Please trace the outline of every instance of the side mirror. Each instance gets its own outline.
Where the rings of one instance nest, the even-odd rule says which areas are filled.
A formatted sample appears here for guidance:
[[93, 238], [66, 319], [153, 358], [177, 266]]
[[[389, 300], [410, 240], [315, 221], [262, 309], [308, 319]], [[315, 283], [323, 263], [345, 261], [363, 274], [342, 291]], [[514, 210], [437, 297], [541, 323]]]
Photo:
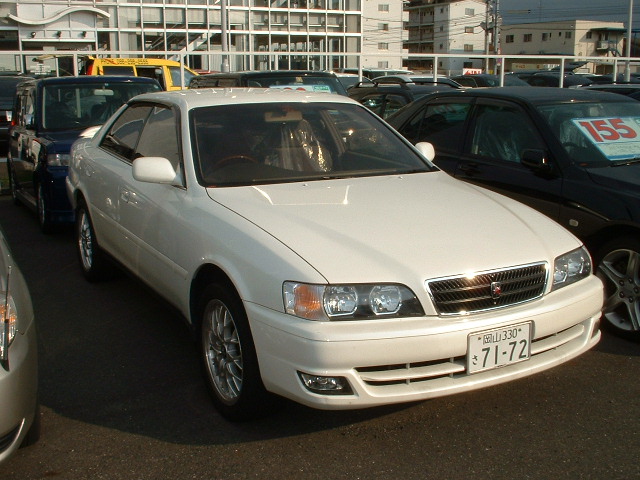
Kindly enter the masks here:
[[421, 155], [422, 154], [427, 160], [432, 161], [435, 157], [435, 150], [432, 144], [428, 142], [420, 142], [415, 145]]
[[521, 158], [521, 164], [537, 172], [544, 173], [548, 174], [552, 172], [553, 168], [551, 163], [547, 160], [546, 154], [544, 150], [532, 149], [528, 149], [523, 151]]
[[139, 157], [133, 161], [133, 176], [137, 181], [149, 183], [176, 185], [181, 185], [179, 173], [176, 172], [168, 159], [161, 157]]

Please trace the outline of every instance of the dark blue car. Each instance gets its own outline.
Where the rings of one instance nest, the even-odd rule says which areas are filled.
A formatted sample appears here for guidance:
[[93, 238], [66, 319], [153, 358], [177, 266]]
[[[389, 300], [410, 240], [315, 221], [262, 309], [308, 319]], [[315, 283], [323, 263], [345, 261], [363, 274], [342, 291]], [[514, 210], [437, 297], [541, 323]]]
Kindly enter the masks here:
[[162, 90], [157, 81], [149, 78], [124, 76], [82, 76], [78, 77], [60, 77], [28, 80], [18, 85], [10, 130], [7, 166], [12, 196], [16, 203], [22, 203], [37, 211], [42, 232], [49, 232], [55, 225], [74, 222], [74, 214], [66, 194], [65, 185], [71, 146], [87, 128], [103, 124], [120, 106], [138, 94]]

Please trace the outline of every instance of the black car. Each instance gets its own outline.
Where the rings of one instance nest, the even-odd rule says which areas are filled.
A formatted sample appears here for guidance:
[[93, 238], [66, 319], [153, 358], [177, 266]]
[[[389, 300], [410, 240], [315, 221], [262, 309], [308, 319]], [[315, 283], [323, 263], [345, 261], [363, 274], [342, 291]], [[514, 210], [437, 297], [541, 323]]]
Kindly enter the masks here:
[[22, 82], [31, 78], [26, 76], [16, 75], [8, 75], [6, 76], [0, 76], [0, 151], [5, 152], [8, 144], [9, 134], [9, 129], [12, 118], [12, 110], [15, 97], [17, 85]]
[[189, 83], [189, 88], [234, 87], [253, 87], [276, 88], [287, 90], [297, 90], [335, 93], [347, 96], [347, 91], [334, 73], [323, 71], [280, 70], [272, 71], [245, 71], [208, 74], [195, 76]]
[[[470, 89], [436, 93], [415, 102], [386, 119], [412, 143], [431, 142], [436, 150], [435, 164], [459, 179], [505, 194], [531, 206], [553, 218], [582, 239], [592, 254], [600, 277], [605, 284], [607, 297], [603, 314], [606, 324], [622, 336], [640, 340], [640, 102], [616, 94], [578, 89], [505, 87], [488, 89]], [[443, 198], [443, 209], [448, 200]]]
[[[559, 72], [553, 72], [542, 72], [536, 73], [526, 78], [526, 81], [529, 85], [537, 87], [559, 87], [561, 76]], [[594, 82], [588, 76], [579, 74], [573, 74], [565, 73], [562, 77], [562, 86], [566, 88], [571, 87], [588, 85]]]
[[[500, 78], [498, 75], [486, 74], [465, 74], [463, 75], [458, 75], [450, 77], [452, 80], [465, 87], [470, 87], [474, 88], [481, 87], [496, 87], [500, 86]], [[528, 83], [514, 75], [504, 75], [503, 86], [529, 86]]]
[[401, 108], [417, 99], [435, 92], [452, 89], [453, 87], [447, 84], [427, 85], [403, 84], [376, 84], [368, 82], [361, 82], [349, 88], [348, 93], [349, 97], [354, 99], [366, 106], [380, 117], [385, 118], [396, 112]]
[[42, 232], [49, 232], [54, 225], [74, 222], [74, 213], [66, 194], [66, 180], [71, 146], [87, 128], [101, 125], [129, 99], [139, 94], [162, 90], [156, 79], [127, 76], [87, 76], [69, 76], [27, 80], [18, 85], [12, 114], [13, 120], [9, 135], [9, 146], [7, 160], [7, 168], [11, 191], [15, 203], [23, 203], [37, 212]]

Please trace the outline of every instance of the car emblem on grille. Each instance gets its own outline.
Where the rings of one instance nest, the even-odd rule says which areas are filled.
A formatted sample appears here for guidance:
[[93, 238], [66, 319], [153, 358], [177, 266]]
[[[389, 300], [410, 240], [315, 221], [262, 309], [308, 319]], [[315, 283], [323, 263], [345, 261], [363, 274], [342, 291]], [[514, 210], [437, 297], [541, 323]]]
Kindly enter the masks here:
[[490, 286], [491, 292], [491, 297], [495, 300], [496, 300], [501, 297], [502, 291], [502, 284], [499, 282], [494, 281], [493, 283], [492, 281]]

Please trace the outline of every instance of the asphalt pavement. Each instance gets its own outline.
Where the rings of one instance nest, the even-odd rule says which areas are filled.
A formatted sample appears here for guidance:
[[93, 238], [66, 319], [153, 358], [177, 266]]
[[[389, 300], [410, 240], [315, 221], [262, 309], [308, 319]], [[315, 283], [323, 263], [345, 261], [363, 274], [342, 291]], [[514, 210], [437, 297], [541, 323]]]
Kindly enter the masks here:
[[597, 479], [640, 479], [640, 463], [637, 458], [640, 442], [640, 345], [607, 335], [596, 348], [563, 366], [525, 379], [474, 392], [417, 403], [356, 411], [321, 412], [290, 403], [271, 417], [253, 423], [231, 424], [217, 414], [209, 399], [190, 332], [172, 309], [137, 281], [125, 275], [105, 283], [87, 284], [80, 272], [71, 228], [51, 235], [40, 234], [35, 215], [6, 196], [0, 196], [0, 223], [31, 289], [39, 332], [40, 396], [43, 421], [42, 437], [36, 445], [23, 449], [0, 469], [1, 480], [60, 479], [173, 479], [289, 479]]

